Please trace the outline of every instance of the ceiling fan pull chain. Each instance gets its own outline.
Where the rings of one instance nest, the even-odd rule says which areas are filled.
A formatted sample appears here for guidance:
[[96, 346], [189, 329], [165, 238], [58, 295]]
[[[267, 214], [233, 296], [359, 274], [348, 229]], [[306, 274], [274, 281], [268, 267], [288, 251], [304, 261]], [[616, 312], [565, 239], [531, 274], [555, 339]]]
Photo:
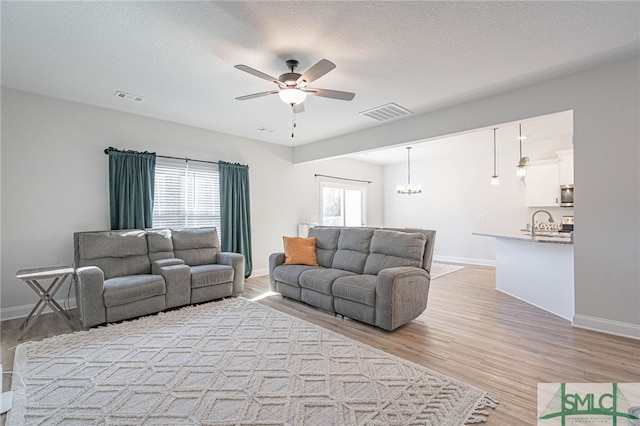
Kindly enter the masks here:
[[294, 130], [296, 127], [295, 114], [295, 110], [294, 112], [295, 105], [293, 104], [291, 104], [292, 120], [292, 130], [291, 137], [294, 138]]

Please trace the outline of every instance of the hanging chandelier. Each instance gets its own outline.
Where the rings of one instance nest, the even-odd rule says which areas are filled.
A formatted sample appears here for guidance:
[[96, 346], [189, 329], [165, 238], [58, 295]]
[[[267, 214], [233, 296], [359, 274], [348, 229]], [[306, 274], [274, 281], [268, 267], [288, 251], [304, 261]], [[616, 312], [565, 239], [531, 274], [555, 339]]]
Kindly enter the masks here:
[[407, 180], [407, 184], [406, 189], [403, 185], [398, 185], [397, 190], [397, 194], [405, 194], [409, 195], [422, 193], [422, 189], [421, 185], [411, 185], [411, 172], [410, 157], [411, 147], [407, 147], [407, 157], [408, 171], [407, 176], [408, 176]]
[[528, 162], [528, 158], [522, 156], [522, 140], [527, 138], [525, 137], [527, 136], [522, 136], [522, 127], [520, 122], [519, 127], [519, 143], [520, 153], [519, 162], [517, 166], [516, 176], [521, 177], [525, 177], [526, 175], [526, 163]]
[[491, 184], [495, 186], [499, 184], [499, 176], [497, 175], [496, 168], [496, 132], [497, 128], [493, 128], [493, 175], [491, 178]]

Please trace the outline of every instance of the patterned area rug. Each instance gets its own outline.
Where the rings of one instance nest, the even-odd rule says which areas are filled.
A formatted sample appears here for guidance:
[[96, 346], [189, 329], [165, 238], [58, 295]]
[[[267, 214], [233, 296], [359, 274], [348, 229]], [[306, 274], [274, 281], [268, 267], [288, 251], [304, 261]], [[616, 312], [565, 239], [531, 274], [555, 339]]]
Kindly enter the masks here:
[[24, 381], [14, 381], [14, 407], [9, 413], [7, 425], [38, 424], [128, 424], [200, 425], [204, 424], [335, 425], [379, 424], [454, 425], [484, 421], [488, 412], [483, 408], [496, 405], [497, 400], [477, 388], [349, 339], [341, 335], [243, 298], [236, 298], [183, 309], [104, 327], [22, 344], [17, 348], [14, 367]]
[[431, 279], [435, 279], [447, 274], [457, 271], [464, 268], [464, 266], [432, 262], [431, 275]]

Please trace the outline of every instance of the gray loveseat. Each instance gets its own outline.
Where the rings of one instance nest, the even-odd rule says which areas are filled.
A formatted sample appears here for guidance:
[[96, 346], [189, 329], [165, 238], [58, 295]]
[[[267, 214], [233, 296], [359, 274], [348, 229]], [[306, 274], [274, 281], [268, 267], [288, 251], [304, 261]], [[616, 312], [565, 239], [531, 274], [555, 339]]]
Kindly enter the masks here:
[[430, 271], [434, 248], [435, 230], [409, 230], [336, 227], [314, 227], [309, 232], [309, 237], [316, 237], [316, 254], [319, 266], [285, 264], [285, 253], [273, 253], [269, 260], [269, 276], [271, 289], [285, 296], [331, 312], [336, 313], [391, 331], [419, 316], [426, 309], [430, 280]]
[[197, 228], [192, 229], [162, 229], [79, 232], [74, 234], [74, 246], [76, 274], [76, 302], [81, 322], [84, 327], [123, 320], [154, 313], [170, 308], [242, 294], [244, 287], [244, 255], [221, 252], [216, 228]]

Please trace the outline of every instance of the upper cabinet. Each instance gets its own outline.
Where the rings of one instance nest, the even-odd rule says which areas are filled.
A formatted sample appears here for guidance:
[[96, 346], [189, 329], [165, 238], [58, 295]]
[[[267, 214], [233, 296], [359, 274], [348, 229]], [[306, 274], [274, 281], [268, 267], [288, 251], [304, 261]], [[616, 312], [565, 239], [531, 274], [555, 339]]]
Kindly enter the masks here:
[[556, 151], [558, 158], [546, 160], [530, 161], [527, 166], [526, 185], [526, 205], [529, 207], [556, 207], [560, 205], [560, 185], [569, 185], [574, 183], [573, 176], [573, 150]]
[[527, 164], [526, 184], [526, 205], [529, 207], [550, 207], [559, 205], [559, 159], [548, 160], [532, 161]]
[[571, 185], [574, 183], [573, 170], [574, 172], [573, 150], [565, 150], [561, 151], [555, 151], [559, 158], [559, 185]]

